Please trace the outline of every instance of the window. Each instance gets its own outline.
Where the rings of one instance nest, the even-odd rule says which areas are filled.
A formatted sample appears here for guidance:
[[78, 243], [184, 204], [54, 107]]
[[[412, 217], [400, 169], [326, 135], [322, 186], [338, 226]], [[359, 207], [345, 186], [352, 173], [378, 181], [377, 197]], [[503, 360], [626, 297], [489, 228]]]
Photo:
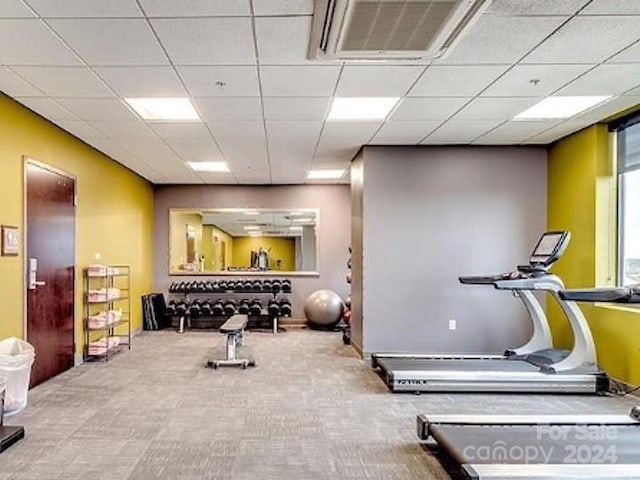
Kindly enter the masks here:
[[618, 158], [618, 189], [619, 193], [618, 216], [619, 265], [618, 276], [618, 285], [640, 284], [640, 117], [637, 116], [633, 119], [626, 121], [624, 125], [618, 128], [617, 142]]

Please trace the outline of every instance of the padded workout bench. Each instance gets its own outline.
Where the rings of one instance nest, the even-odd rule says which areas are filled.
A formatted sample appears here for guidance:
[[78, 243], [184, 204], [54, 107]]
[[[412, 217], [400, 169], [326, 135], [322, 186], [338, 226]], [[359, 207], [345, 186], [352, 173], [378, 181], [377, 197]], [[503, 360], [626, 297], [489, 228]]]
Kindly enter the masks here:
[[233, 315], [219, 328], [219, 332], [227, 335], [226, 359], [218, 360], [211, 359], [207, 363], [207, 367], [216, 369], [220, 366], [241, 366], [244, 370], [249, 366], [255, 366], [255, 360], [246, 358], [240, 359], [236, 357], [236, 346], [243, 346], [243, 338], [244, 330], [248, 323], [248, 315]]

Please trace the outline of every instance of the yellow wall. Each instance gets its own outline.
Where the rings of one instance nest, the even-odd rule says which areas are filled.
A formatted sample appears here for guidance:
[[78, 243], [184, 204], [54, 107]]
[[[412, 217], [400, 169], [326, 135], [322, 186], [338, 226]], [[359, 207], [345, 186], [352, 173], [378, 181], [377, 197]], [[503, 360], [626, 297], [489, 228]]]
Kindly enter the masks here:
[[[140, 295], [150, 292], [152, 287], [152, 253], [153, 190], [149, 183], [0, 93], [0, 189], [2, 193], [0, 204], [0, 223], [19, 226], [23, 236], [23, 154], [76, 176], [78, 203], [76, 211], [76, 249], [78, 288], [76, 295], [76, 341], [78, 354], [82, 351], [82, 267], [95, 262], [94, 254], [101, 253], [101, 263], [129, 264], [132, 271], [132, 329], [141, 328], [141, 316]], [[24, 255], [17, 257], [0, 257], [0, 338], [23, 335]]]
[[170, 251], [170, 270], [180, 270], [182, 265], [187, 264], [187, 226], [193, 227], [195, 231], [195, 250], [198, 257], [201, 255], [203, 230], [201, 215], [190, 213], [174, 211], [170, 213], [170, 234], [171, 236], [169, 245]]
[[[231, 262], [233, 258], [233, 246], [234, 238], [229, 235], [225, 232], [213, 225], [203, 225], [202, 244], [202, 253], [205, 257], [205, 270], [216, 270], [214, 271], [224, 270]], [[224, 242], [226, 250], [226, 266], [222, 266], [222, 242]]]
[[[564, 229], [572, 231], [572, 239], [566, 253], [553, 269], [564, 281], [568, 288], [614, 285], [616, 280], [615, 243], [615, 179], [614, 157], [610, 144], [610, 138], [605, 125], [595, 125], [558, 142], [550, 148], [548, 166], [548, 229]], [[635, 385], [640, 383], [640, 312], [613, 306], [602, 306], [585, 303], [580, 305], [591, 326], [596, 344], [599, 362], [609, 375]], [[567, 325], [558, 308], [550, 300], [548, 309], [554, 337], [558, 346], [571, 346], [572, 338]]]
[[257, 250], [261, 247], [266, 250], [272, 249], [269, 255], [269, 267], [273, 270], [277, 269], [276, 260], [282, 260], [280, 270], [291, 271], [295, 271], [295, 239], [283, 237], [236, 237], [234, 240], [233, 255], [233, 261], [232, 265], [236, 267], [250, 267], [251, 251]]

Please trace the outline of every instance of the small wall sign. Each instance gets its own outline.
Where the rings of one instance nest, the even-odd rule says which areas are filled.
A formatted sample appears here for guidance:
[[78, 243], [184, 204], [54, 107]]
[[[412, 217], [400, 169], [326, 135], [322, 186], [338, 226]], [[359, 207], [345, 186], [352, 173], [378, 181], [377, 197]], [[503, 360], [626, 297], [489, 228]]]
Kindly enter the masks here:
[[0, 225], [1, 233], [1, 256], [18, 256], [20, 248], [19, 239], [19, 231], [17, 226]]

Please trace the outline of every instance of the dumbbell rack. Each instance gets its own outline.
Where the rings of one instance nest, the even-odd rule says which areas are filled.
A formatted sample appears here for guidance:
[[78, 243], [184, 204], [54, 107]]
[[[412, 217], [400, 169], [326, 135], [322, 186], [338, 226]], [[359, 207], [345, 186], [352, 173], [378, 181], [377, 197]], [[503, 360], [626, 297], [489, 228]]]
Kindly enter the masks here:
[[[256, 297], [266, 297], [274, 299], [283, 298], [293, 292], [289, 291], [286, 292], [280, 291], [275, 292], [271, 291], [257, 291], [252, 289], [239, 288], [211, 291], [203, 291], [195, 289], [191, 289], [176, 291], [169, 291], [170, 297], [176, 296], [189, 305], [195, 299], [209, 298], [213, 300], [224, 300], [232, 296], [240, 295]], [[217, 328], [228, 319], [229, 315], [199, 315], [196, 317], [192, 317], [188, 310], [185, 314], [176, 314], [171, 316], [172, 322], [177, 320], [178, 333], [184, 333], [186, 326], [192, 326], [196, 322], [202, 321], [199, 325], [206, 325], [201, 328]], [[267, 320], [274, 334], [278, 333], [279, 315], [269, 315], [268, 310], [268, 304], [262, 310], [267, 312], [259, 315], [249, 314], [249, 328], [262, 324]]]

